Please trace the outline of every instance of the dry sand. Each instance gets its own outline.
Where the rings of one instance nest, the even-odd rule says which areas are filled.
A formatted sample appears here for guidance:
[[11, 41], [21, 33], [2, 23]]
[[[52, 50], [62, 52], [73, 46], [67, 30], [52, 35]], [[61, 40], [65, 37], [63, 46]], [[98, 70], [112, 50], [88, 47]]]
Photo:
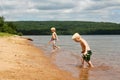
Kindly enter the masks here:
[[14, 37], [1, 37], [0, 40], [0, 80], [77, 80], [76, 78], [72, 77], [70, 73], [62, 70], [57, 67], [51, 62], [49, 58], [45, 56], [43, 51], [36, 47], [28, 40], [27, 39], [16, 36], [12, 36]]

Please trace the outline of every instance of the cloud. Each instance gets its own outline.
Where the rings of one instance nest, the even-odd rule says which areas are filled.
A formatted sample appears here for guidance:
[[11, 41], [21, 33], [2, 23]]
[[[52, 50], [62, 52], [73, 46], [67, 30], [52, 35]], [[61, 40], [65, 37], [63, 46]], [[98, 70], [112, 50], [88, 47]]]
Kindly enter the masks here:
[[120, 16], [120, 0], [58, 0], [60, 1], [56, 0], [0, 0], [0, 15], [5, 17], [6, 20], [71, 20], [90, 21], [98, 21], [111, 22], [115, 22], [119, 23], [120, 22], [120, 18], [116, 16]]
[[44, 10], [58, 10], [65, 9], [69, 9], [74, 7], [74, 5], [70, 4], [69, 5], [65, 4], [47, 4], [43, 6], [38, 5], [37, 8], [37, 9]]
[[96, 1], [95, 3], [95, 0], [93, 0], [94, 2], [94, 4], [86, 10], [100, 10], [106, 8], [111, 8], [117, 6], [115, 7], [120, 7], [120, 1], [115, 0], [117, 1], [114, 0], [113, 2], [113, 0], [109, 1], [110, 0], [106, 0], [99, 2], [101, 1]]

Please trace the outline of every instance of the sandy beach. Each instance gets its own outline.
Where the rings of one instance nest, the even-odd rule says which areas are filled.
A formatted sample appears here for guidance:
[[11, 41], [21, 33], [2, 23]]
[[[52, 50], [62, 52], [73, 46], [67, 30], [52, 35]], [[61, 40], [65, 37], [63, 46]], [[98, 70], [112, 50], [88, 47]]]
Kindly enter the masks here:
[[10, 37], [0, 37], [0, 80], [78, 80], [78, 79], [70, 75], [72, 74], [68, 72], [60, 69], [54, 64], [53, 64], [49, 58], [45, 56], [43, 51], [36, 47], [28, 40], [24, 38], [22, 38], [18, 36], [14, 36]]

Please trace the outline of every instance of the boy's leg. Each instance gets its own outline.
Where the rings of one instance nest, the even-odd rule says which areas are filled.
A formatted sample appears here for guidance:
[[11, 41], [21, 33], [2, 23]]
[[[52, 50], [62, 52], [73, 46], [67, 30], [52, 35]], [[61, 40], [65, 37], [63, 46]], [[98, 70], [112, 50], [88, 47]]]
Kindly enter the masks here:
[[59, 45], [58, 47], [57, 45], [55, 39], [53, 43], [54, 49], [60, 49]]
[[85, 61], [84, 58], [83, 60], [82, 58], [82, 67], [85, 68], [85, 63], [84, 65]]
[[86, 62], [88, 63], [89, 67], [94, 67], [91, 61]]
[[56, 44], [54, 39], [52, 42], [53, 50], [57, 49], [56, 48]]
[[60, 49], [60, 47], [58, 46], [55, 47], [58, 49]]

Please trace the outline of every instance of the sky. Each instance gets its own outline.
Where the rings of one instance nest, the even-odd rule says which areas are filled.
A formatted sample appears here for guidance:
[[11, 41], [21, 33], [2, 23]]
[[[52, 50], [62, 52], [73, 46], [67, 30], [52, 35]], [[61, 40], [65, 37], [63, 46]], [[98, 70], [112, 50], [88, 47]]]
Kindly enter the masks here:
[[57, 21], [85, 21], [102, 22], [107, 22], [120, 23], [120, 0], [0, 0], [0, 16], [4, 16], [5, 20], [8, 21]]

